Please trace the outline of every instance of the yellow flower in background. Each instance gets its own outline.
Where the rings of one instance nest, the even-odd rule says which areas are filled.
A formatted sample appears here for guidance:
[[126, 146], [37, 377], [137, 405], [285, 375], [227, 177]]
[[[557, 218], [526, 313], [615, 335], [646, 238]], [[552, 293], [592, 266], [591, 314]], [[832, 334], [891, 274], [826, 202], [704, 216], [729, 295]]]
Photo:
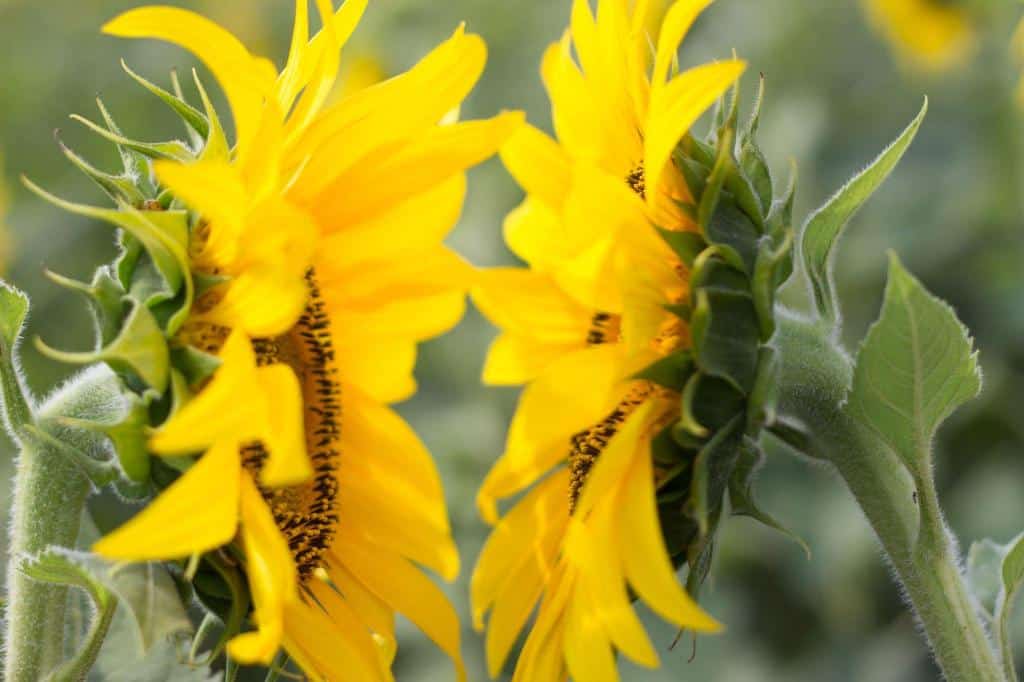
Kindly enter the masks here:
[[416, 392], [412, 375], [417, 343], [451, 328], [461, 318], [471, 269], [441, 242], [459, 218], [465, 191], [464, 170], [492, 155], [522, 120], [514, 112], [483, 121], [447, 122], [481, 75], [487, 55], [483, 40], [461, 29], [408, 72], [331, 101], [339, 70], [339, 52], [363, 15], [368, 0], [348, 0], [335, 12], [327, 0], [316, 2], [325, 27], [310, 40], [306, 1], [298, 0], [291, 51], [281, 73], [211, 21], [185, 10], [160, 6], [133, 10], [111, 21], [104, 30], [117, 36], [159, 38], [189, 49], [209, 67], [227, 94], [238, 135], [234, 150], [210, 142], [196, 163], [156, 162], [158, 180], [200, 216], [189, 241], [192, 275], [214, 285], [200, 294], [176, 341], [220, 356], [221, 366], [151, 439], [150, 448], [160, 454], [205, 454], [139, 515], [95, 545], [98, 554], [129, 561], [180, 558], [228, 545], [237, 550], [250, 584], [257, 630], [239, 635], [229, 645], [229, 654], [239, 662], [269, 664], [281, 645], [312, 679], [388, 680], [395, 647], [394, 613], [403, 613], [451, 656], [462, 678], [458, 618], [420, 565], [451, 581], [460, 570], [440, 483], [432, 459], [410, 428], [386, 405]]
[[975, 32], [967, 10], [950, 2], [941, 0], [864, 0], [865, 10], [878, 31], [884, 35], [900, 59], [912, 67], [938, 71], [957, 66], [967, 58], [975, 44]]
[[[544, 56], [542, 75], [552, 101], [557, 142], [533, 127], [522, 127], [502, 149], [503, 160], [528, 197], [505, 221], [505, 241], [530, 267], [484, 270], [473, 293], [474, 302], [502, 331], [489, 351], [483, 379], [489, 384], [526, 384], [502, 456], [486, 478], [477, 498], [482, 516], [495, 527], [477, 563], [471, 586], [475, 627], [482, 629], [488, 611], [486, 649], [489, 671], [495, 677], [538, 602], [537, 616], [515, 668], [516, 681], [576, 680], [582, 682], [617, 680], [615, 651], [643, 666], [656, 667], [659, 659], [630, 602], [632, 593], [667, 620], [683, 628], [710, 633], [721, 627], [698, 607], [679, 584], [659, 527], [650, 441], [679, 411], [679, 395], [631, 375], [690, 343], [688, 327], [666, 308], [688, 299], [688, 269], [655, 231], [697, 232], [688, 188], [671, 155], [692, 124], [734, 83], [746, 65], [736, 59], [709, 64], [672, 75], [677, 47], [709, 0], [680, 0], [671, 5], [661, 25], [652, 66], [646, 28], [651, 5], [641, 0], [629, 11], [620, 0], [600, 0], [595, 17], [586, 0], [575, 0], [569, 33]], [[525, 492], [524, 496], [500, 519], [497, 502]]]

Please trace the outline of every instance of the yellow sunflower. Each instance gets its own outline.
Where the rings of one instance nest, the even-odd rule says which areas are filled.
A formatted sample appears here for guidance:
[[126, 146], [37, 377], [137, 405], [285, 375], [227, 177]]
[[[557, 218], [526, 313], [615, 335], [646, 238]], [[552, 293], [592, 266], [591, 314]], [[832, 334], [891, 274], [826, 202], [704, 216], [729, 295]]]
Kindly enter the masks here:
[[247, 575], [257, 629], [233, 638], [227, 652], [238, 662], [269, 664], [281, 646], [313, 679], [388, 680], [394, 647], [394, 612], [403, 613], [443, 649], [463, 676], [457, 615], [420, 565], [451, 581], [460, 569], [438, 476], [430, 456], [410, 428], [386, 404], [412, 395], [416, 343], [451, 328], [461, 317], [471, 269], [441, 242], [459, 217], [465, 189], [464, 170], [490, 156], [522, 121], [518, 113], [458, 124], [450, 116], [478, 80], [487, 57], [484, 42], [461, 29], [408, 72], [328, 103], [338, 75], [339, 51], [360, 20], [368, 0], [348, 0], [335, 12], [328, 0], [317, 1], [324, 28], [310, 40], [306, 0], [297, 0], [294, 37], [286, 65], [280, 73], [218, 26], [196, 14], [170, 7], [141, 8], [121, 15], [104, 28], [112, 35], [163, 39], [189, 49], [210, 68], [223, 87], [233, 114], [238, 140], [230, 152], [214, 129], [195, 163], [154, 163], [159, 182], [198, 216], [189, 241], [189, 264], [198, 297], [172, 344], [220, 356], [220, 366], [151, 438], [150, 449], [161, 455], [205, 454], [137, 516], [96, 544], [98, 554], [121, 560], [174, 559], [225, 548]]
[[[661, 23], [652, 66], [646, 29], [650, 4], [641, 0], [630, 9], [623, 0], [599, 0], [595, 16], [586, 0], [573, 4], [570, 32], [543, 57], [542, 75], [550, 96], [558, 143], [533, 127], [522, 127], [502, 149], [502, 159], [528, 196], [505, 222], [506, 242], [530, 267], [485, 270], [472, 294], [476, 304], [500, 329], [483, 370], [487, 384], [526, 385], [508, 433], [506, 450], [487, 477], [477, 497], [481, 513], [495, 527], [474, 570], [471, 589], [475, 627], [482, 628], [488, 611], [486, 650], [490, 673], [497, 676], [534, 608], [540, 605], [515, 669], [515, 680], [616, 680], [615, 651], [644, 666], [657, 667], [659, 659], [631, 604], [631, 593], [677, 626], [707, 633], [721, 627], [681, 589], [661, 533], [655, 491], [657, 475], [651, 459], [651, 440], [679, 414], [680, 395], [650, 381], [630, 379], [640, 370], [690, 345], [690, 327], [670, 309], [689, 299], [689, 269], [654, 228], [681, 234], [698, 232], [692, 197], [672, 154], [693, 123], [736, 81], [746, 65], [737, 59], [711, 63], [674, 75], [676, 49], [709, 0], [680, 0], [672, 4]], [[526, 492], [500, 520], [497, 501]]]
[[966, 9], [946, 0], [864, 0], [865, 9], [871, 21], [890, 43], [901, 60], [914, 67], [938, 71], [953, 67], [963, 62], [970, 52], [975, 42], [974, 26]]

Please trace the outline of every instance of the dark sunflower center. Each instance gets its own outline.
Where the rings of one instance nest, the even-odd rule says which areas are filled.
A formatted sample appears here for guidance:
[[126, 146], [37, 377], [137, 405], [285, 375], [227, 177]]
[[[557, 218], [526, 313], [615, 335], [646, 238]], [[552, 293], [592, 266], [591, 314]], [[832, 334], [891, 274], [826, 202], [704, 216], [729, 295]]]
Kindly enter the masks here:
[[612, 437], [618, 432], [624, 422], [633, 412], [651, 393], [651, 386], [645, 382], [631, 390], [625, 398], [614, 408], [610, 414], [597, 424], [572, 436], [570, 443], [569, 466], [570, 470], [569, 497], [570, 514], [574, 513], [583, 487], [595, 463], [604, 451]]
[[[310, 292], [309, 301], [303, 315], [290, 331], [280, 337], [254, 340], [253, 345], [259, 365], [285, 363], [294, 370], [302, 386], [307, 450], [314, 468], [314, 478], [300, 485], [277, 489], [260, 488], [291, 550], [301, 579], [308, 579], [320, 565], [323, 554], [332, 542], [337, 522], [337, 484], [335, 474], [340, 456], [339, 444], [341, 411], [340, 400], [340, 385], [331, 342], [330, 323], [314, 274], [311, 270], [307, 276]], [[243, 464], [258, 477], [268, 454], [262, 443], [254, 443], [242, 449]]]

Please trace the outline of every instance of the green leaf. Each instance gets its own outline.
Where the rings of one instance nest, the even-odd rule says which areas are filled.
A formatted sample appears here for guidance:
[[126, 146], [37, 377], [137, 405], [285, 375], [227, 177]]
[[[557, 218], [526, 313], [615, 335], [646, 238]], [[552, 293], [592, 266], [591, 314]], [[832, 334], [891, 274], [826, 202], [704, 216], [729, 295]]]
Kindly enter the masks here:
[[57, 547], [50, 547], [38, 555], [22, 560], [18, 569], [36, 581], [77, 587], [85, 591], [93, 601], [96, 613], [79, 651], [46, 676], [47, 681], [71, 682], [85, 679], [96, 660], [119, 602], [112, 591], [74, 558], [75, 552]]
[[886, 442], [915, 477], [925, 475], [931, 465], [931, 441], [938, 427], [956, 408], [978, 394], [982, 384], [980, 371], [967, 330], [959, 321], [951, 307], [930, 294], [903, 268], [895, 254], [890, 254], [890, 269], [881, 316], [871, 328], [858, 354], [849, 402], [851, 414]]
[[924, 104], [918, 115], [896, 140], [864, 170], [844, 186], [821, 208], [809, 216], [802, 232], [801, 250], [804, 265], [818, 312], [822, 318], [830, 322], [837, 322], [839, 318], [838, 300], [834, 288], [834, 273], [835, 247], [848, 221], [885, 180], [897, 164], [913, 140], [927, 111], [928, 103], [926, 98]]
[[1011, 638], [1009, 634], [1010, 618], [1016, 597], [1024, 581], [1024, 532], [1003, 546], [989, 539], [973, 543], [968, 554], [967, 574], [968, 584], [972, 593], [990, 617], [997, 633], [1002, 661], [1008, 679], [1017, 680]]
[[10, 435], [17, 441], [19, 431], [32, 421], [31, 400], [20, 379], [19, 368], [16, 355], [18, 343], [28, 314], [29, 302], [27, 296], [0, 279], [0, 389], [2, 396], [0, 404], [4, 422]]
[[181, 602], [173, 579], [165, 567], [158, 562], [138, 563], [113, 563], [90, 553], [60, 548], [50, 548], [40, 556], [30, 560], [22, 570], [37, 579], [53, 582], [74, 578], [80, 583], [64, 582], [70, 584], [99, 586], [117, 598], [133, 619], [136, 637], [143, 652], [168, 636], [192, 632], [192, 624]]

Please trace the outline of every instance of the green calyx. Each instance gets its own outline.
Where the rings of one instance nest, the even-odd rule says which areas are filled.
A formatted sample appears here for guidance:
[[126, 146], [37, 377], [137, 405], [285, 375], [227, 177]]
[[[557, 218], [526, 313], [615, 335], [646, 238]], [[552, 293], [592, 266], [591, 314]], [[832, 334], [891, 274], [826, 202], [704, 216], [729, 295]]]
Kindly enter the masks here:
[[756, 142], [761, 96], [747, 125], [738, 125], [738, 91], [734, 91], [729, 103], [720, 103], [710, 135], [702, 140], [690, 135], [680, 142], [672, 159], [683, 175], [695, 201], [682, 207], [697, 221], [700, 233], [660, 230], [661, 235], [690, 271], [690, 299], [668, 309], [689, 324], [692, 347], [669, 355], [636, 376], [680, 393], [680, 416], [655, 438], [651, 451], [659, 471], [658, 505], [666, 544], [678, 564], [689, 564], [688, 588], [695, 595], [709, 569], [716, 531], [728, 507], [734, 515], [748, 515], [781, 530], [785, 529], [755, 505], [750, 483], [763, 458], [758, 442], [761, 431], [774, 422], [778, 365], [774, 346], [776, 293], [793, 272], [792, 182], [778, 197], [768, 165]]

